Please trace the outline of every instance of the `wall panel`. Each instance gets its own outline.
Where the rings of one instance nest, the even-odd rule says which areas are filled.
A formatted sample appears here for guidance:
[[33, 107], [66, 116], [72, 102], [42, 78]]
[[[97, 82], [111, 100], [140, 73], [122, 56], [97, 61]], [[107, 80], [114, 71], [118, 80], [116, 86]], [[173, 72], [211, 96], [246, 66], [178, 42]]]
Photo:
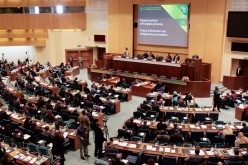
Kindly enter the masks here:
[[1, 24], [0, 25], [0, 30], [4, 30], [23, 29], [86, 29], [86, 14], [84, 13], [77, 13], [69, 14], [71, 13], [67, 13], [65, 14], [39, 14], [35, 15], [27, 14], [8, 14], [0, 15]]
[[60, 5], [73, 6], [85, 6], [86, 2], [86, 0], [4, 0], [0, 1], [0, 7], [14, 7], [18, 6], [20, 7], [37, 6], [54, 6], [60, 4]]

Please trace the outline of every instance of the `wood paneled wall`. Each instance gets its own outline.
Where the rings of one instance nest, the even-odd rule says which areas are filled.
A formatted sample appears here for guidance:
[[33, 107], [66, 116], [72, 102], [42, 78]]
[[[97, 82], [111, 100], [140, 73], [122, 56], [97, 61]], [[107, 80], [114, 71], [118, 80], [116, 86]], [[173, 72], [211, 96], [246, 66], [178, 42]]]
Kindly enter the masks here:
[[[204, 62], [212, 63], [212, 71], [211, 78], [212, 82], [216, 82], [220, 81], [221, 66], [222, 62], [223, 42], [223, 32], [225, 20], [225, 16], [226, 0], [181, 0], [125, 0], [125, 3], [120, 0], [109, 0], [109, 16], [108, 43], [108, 52], [123, 53], [125, 47], [128, 47], [131, 53], [133, 52], [133, 48], [136, 49], [150, 50], [167, 52], [182, 53], [188, 54], [189, 58], [190, 57], [195, 54], [197, 54], [202, 58]], [[189, 44], [188, 48], [163, 47], [153, 46], [143, 46], [137, 45], [136, 37], [136, 33], [133, 29], [133, 21], [135, 16], [133, 16], [133, 5], [138, 4], [166, 4], [169, 3], [190, 3], [190, 17], [189, 24], [190, 22], [189, 37]], [[120, 34], [124, 36], [126, 37], [121, 37]]]
[[6, 14], [0, 15], [1, 24], [0, 25], [0, 30], [4, 30], [23, 29], [86, 29], [86, 14], [84, 13], [65, 13], [63, 14]]
[[54, 6], [60, 4], [58, 5], [75, 6], [85, 6], [86, 2], [86, 0], [1, 0], [0, 3], [0, 7], [16, 7], [16, 6], [20, 7], [37, 6]]

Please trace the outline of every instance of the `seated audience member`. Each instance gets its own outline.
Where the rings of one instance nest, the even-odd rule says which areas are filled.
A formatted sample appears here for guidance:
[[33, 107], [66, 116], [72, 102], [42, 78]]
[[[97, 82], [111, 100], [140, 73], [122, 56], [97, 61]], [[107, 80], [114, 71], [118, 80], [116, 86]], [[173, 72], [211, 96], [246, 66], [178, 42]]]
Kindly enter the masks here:
[[229, 124], [227, 124], [226, 123], [225, 128], [223, 131], [223, 135], [225, 138], [226, 135], [233, 134], [233, 130], [231, 129]]
[[214, 157], [209, 157], [206, 161], [206, 163], [204, 161], [204, 164], [209, 164], [207, 163], [209, 162], [213, 163], [217, 164], [217, 163], [222, 161], [221, 157], [219, 156], [219, 152], [218, 151], [214, 151]]
[[46, 126], [43, 132], [42, 131], [42, 135], [43, 137], [46, 142], [46, 144], [49, 144], [50, 143], [52, 138], [52, 134], [50, 130], [49, 131], [49, 126]]
[[113, 138], [110, 138], [110, 141], [107, 142], [104, 151], [105, 149], [105, 154], [108, 155], [109, 153], [113, 153], [111, 154], [115, 153], [119, 153], [116, 147], [112, 145], [113, 143]]
[[171, 100], [172, 102], [172, 106], [175, 106], [178, 99], [178, 95], [176, 91], [173, 92], [172, 100]]
[[169, 142], [170, 144], [183, 143], [184, 141], [183, 137], [180, 135], [180, 131], [178, 130], [176, 130], [173, 135], [172, 133], [169, 139]]
[[199, 59], [199, 56], [196, 54], [192, 56], [192, 59], [197, 60]]
[[156, 99], [155, 103], [160, 105], [163, 104], [163, 99], [161, 94], [159, 94]]
[[166, 62], [172, 62], [172, 58], [169, 52], [166, 58]]
[[157, 129], [160, 130], [164, 130], [168, 127], [167, 126], [164, 122], [163, 124], [163, 120], [161, 118], [160, 120], [157, 124]]
[[200, 150], [198, 147], [195, 149], [195, 154], [194, 155], [190, 155], [186, 158], [185, 159], [186, 164], [188, 165], [195, 164], [193, 165], [199, 164], [199, 165], [203, 162], [203, 158], [200, 154], [199, 156]]
[[145, 52], [144, 51], [143, 58], [148, 58], [148, 54], [149, 53]]
[[242, 124], [243, 127], [240, 131], [244, 133], [248, 133], [248, 127], [244, 121]]
[[148, 127], [147, 122], [146, 119], [143, 123], [143, 125], [139, 128], [142, 129], [149, 129], [149, 125]]
[[161, 82], [157, 82], [153, 90], [151, 91], [153, 92], [157, 92], [162, 86]]
[[122, 87], [122, 86], [124, 82], [124, 81], [121, 77], [120, 80], [117, 82], [116, 86], [118, 87]]
[[32, 117], [27, 116], [24, 122], [24, 128], [29, 129], [30, 128], [31, 118]]
[[139, 108], [144, 110], [148, 110], [149, 105], [148, 104], [146, 100], [144, 100], [143, 103], [141, 103]]
[[137, 118], [145, 119], [145, 115], [141, 112], [140, 113], [140, 108], [137, 108], [137, 111], [133, 112], [134, 117]]
[[155, 165], [155, 162], [153, 158], [149, 158], [146, 165]]
[[177, 123], [175, 123], [174, 122], [173, 127], [171, 130], [171, 134], [173, 134], [177, 131], [181, 131], [179, 132], [183, 131], [179, 128]]
[[19, 129], [15, 129], [12, 136], [13, 140], [21, 143], [24, 142], [24, 138], [23, 134]]
[[125, 165], [125, 164], [122, 160], [122, 155], [121, 154], [117, 154], [116, 157], [116, 159], [113, 159], [111, 163], [113, 165]]
[[151, 109], [151, 110], [159, 113], [160, 111], [159, 105], [161, 105], [163, 102], [159, 104], [154, 101], [155, 100], [152, 100]]
[[137, 124], [132, 121], [135, 119], [131, 118], [130, 118], [125, 124], [128, 130], [129, 129], [130, 129], [134, 131], [135, 130], [137, 130]]
[[233, 156], [229, 156], [228, 161], [226, 161], [225, 160], [225, 164], [229, 165], [227, 164], [230, 164], [227, 162], [230, 161], [233, 162], [237, 162], [241, 161], [242, 163], [243, 159], [242, 156], [239, 155], [240, 151], [239, 153], [239, 149], [235, 148], [237, 149], [234, 149], [234, 155]]
[[88, 84], [85, 84], [84, 91], [85, 94], [89, 94], [90, 93], [90, 89], [88, 88]]
[[235, 141], [235, 146], [240, 146], [240, 144], [244, 144], [248, 143], [248, 138], [244, 136], [243, 132], [239, 132], [238, 135], [238, 137]]
[[151, 52], [150, 51], [148, 59], [150, 56], [151, 59], [155, 59], [155, 57], [153, 53]]

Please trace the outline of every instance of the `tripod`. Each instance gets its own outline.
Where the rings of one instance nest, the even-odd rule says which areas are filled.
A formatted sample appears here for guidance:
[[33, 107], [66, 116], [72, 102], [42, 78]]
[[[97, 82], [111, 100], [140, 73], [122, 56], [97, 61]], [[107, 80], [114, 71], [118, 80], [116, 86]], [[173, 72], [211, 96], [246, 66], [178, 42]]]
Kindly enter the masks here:
[[104, 123], [104, 130], [105, 138], [108, 139], [109, 138], [109, 134], [107, 124], [107, 120], [105, 120]]

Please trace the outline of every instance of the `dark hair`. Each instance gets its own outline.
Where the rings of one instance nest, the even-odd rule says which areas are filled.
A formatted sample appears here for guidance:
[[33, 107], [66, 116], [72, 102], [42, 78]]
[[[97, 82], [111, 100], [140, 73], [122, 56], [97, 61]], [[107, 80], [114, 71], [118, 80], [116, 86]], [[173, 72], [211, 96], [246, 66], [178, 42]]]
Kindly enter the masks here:
[[147, 165], [155, 165], [155, 162], [153, 158], [149, 158], [147, 162]]
[[200, 151], [200, 149], [198, 148], [195, 149], [195, 154], [198, 155], [199, 155]]
[[235, 148], [237, 149], [234, 149], [234, 153], [235, 155], [239, 155], [239, 149]]

